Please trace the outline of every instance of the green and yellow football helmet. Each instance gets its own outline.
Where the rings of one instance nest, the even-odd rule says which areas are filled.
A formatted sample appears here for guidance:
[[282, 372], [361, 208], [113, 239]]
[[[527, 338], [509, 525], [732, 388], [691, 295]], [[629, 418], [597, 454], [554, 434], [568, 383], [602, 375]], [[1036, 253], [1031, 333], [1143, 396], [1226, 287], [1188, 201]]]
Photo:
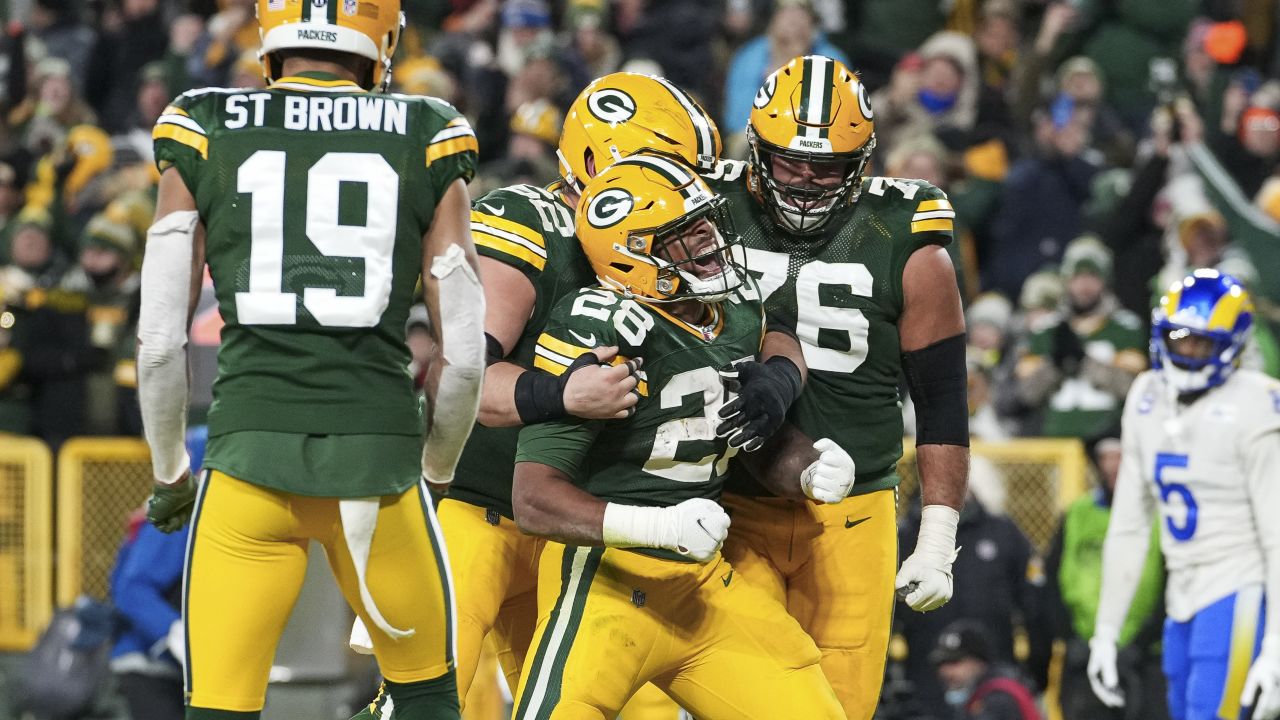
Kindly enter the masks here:
[[[821, 231], [831, 220], [858, 200], [863, 172], [876, 145], [873, 116], [866, 90], [857, 75], [833, 58], [817, 55], [796, 57], [770, 75], [756, 94], [746, 130], [750, 147], [748, 184], [758, 201], [767, 208], [777, 225], [796, 235], [810, 235]], [[831, 169], [827, 176], [838, 179], [838, 184], [787, 184], [776, 179], [773, 159]]]
[[602, 284], [631, 297], [655, 303], [695, 300], [708, 303], [723, 300], [744, 281], [745, 271], [732, 260], [731, 247], [739, 242], [723, 198], [715, 194], [692, 168], [668, 156], [640, 153], [613, 163], [588, 182], [578, 203], [575, 231], [586, 255]]
[[627, 72], [617, 72], [598, 78], [587, 86], [573, 102], [566, 115], [557, 153], [562, 177], [567, 186], [579, 192], [594, 175], [618, 160], [638, 152], [658, 153], [678, 158], [701, 171], [711, 170], [720, 157], [722, 149], [720, 134], [713, 120], [692, 97], [663, 78]]

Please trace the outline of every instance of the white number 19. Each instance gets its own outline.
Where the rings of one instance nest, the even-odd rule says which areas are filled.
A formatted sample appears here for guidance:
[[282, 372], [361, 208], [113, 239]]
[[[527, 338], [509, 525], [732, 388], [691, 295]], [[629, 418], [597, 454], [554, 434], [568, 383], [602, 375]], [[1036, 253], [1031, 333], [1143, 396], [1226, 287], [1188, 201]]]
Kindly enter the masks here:
[[[336, 327], [376, 327], [389, 302], [392, 285], [392, 262], [397, 224], [399, 177], [384, 157], [375, 153], [331, 153], [324, 155], [307, 172], [305, 234], [318, 251], [327, 257], [353, 257], [364, 259], [364, 292], [357, 296], [339, 296], [334, 288], [303, 288], [302, 303], [320, 325]], [[291, 325], [297, 322], [297, 293], [282, 291], [284, 271], [284, 225], [286, 152], [261, 150], [254, 153], [237, 170], [237, 191], [251, 195], [251, 241], [248, 291], [235, 293], [238, 322], [248, 325]], [[342, 182], [366, 184], [367, 188], [367, 211], [363, 225], [339, 224], [339, 191]]]

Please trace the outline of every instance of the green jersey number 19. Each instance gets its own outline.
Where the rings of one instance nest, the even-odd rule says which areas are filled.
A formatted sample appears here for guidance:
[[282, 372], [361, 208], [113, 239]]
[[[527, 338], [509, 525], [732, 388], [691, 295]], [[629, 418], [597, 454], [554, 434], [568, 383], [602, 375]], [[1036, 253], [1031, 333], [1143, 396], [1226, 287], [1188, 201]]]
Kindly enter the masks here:
[[[334, 327], [376, 327], [388, 305], [392, 287], [392, 259], [396, 237], [400, 178], [381, 154], [333, 152], [324, 155], [307, 171], [306, 200], [306, 236], [323, 256], [363, 259], [364, 271], [363, 293], [358, 296], [338, 296], [336, 289], [308, 287], [303, 290], [302, 303], [320, 325]], [[251, 195], [251, 241], [248, 292], [237, 292], [235, 298], [238, 321], [246, 325], [296, 325], [297, 294], [282, 291], [284, 267], [284, 225], [286, 152], [262, 150], [255, 152], [237, 168], [237, 191]], [[362, 225], [343, 224], [339, 219], [339, 195], [343, 183], [362, 184], [367, 188], [367, 212]]]

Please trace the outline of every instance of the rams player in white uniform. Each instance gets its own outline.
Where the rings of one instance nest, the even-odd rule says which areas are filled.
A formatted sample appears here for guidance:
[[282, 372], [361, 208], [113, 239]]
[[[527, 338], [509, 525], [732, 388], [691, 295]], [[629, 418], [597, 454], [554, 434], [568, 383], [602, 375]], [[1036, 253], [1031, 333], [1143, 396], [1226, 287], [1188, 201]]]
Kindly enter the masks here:
[[1280, 715], [1280, 616], [1280, 524], [1274, 516], [1280, 500], [1280, 382], [1238, 366], [1252, 324], [1252, 307], [1247, 292], [1235, 279], [1212, 270], [1198, 270], [1168, 290], [1153, 313], [1152, 368], [1135, 381], [1124, 410], [1122, 434], [1123, 455], [1103, 557], [1103, 585], [1088, 670], [1094, 691], [1104, 703], [1117, 708], [1125, 703], [1116, 668], [1116, 640], [1142, 571], [1152, 521], [1157, 521], [1168, 574], [1163, 650], [1171, 717], [1176, 720], [1236, 719], [1251, 709], [1254, 720], [1272, 720]]

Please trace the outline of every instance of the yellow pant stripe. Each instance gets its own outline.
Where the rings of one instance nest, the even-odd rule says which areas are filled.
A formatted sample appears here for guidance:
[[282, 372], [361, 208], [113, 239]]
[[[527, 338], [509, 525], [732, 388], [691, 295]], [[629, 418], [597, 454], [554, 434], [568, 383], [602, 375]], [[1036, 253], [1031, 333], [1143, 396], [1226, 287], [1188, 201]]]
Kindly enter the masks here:
[[1236, 595], [1233, 617], [1231, 642], [1229, 651], [1227, 675], [1220, 706], [1216, 716], [1223, 718], [1235, 718], [1239, 716], [1244, 685], [1254, 656], [1263, 591], [1261, 584], [1242, 588]]

